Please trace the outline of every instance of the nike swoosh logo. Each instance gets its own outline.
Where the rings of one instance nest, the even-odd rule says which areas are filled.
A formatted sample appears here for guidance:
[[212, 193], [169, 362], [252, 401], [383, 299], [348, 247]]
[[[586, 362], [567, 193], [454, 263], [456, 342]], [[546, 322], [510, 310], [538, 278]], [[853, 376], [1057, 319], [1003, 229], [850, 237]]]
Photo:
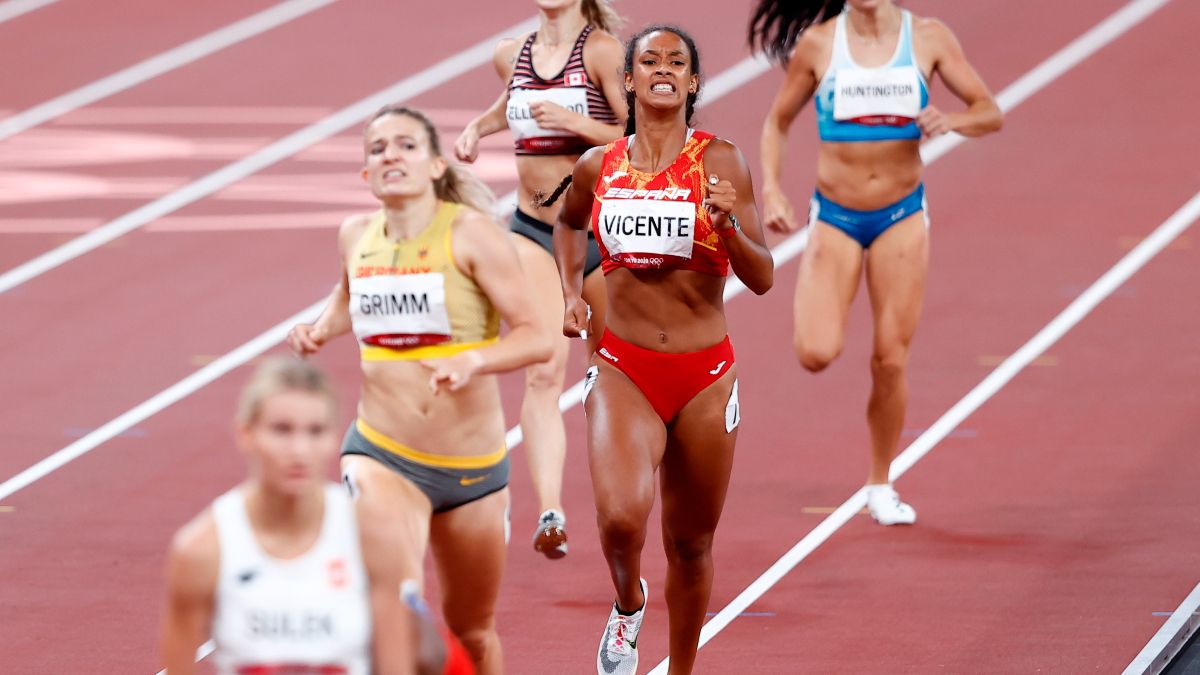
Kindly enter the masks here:
[[611, 626], [606, 629], [599, 652], [599, 658], [600, 664], [605, 673], [615, 673], [620, 664], [608, 658], [608, 652], [606, 647], [608, 643]]
[[374, 255], [378, 254], [381, 250], [376, 250], [370, 252], [360, 253], [360, 259], [365, 259]]
[[461, 486], [470, 486], [478, 483], [490, 477], [490, 473], [482, 476], [473, 477], [461, 476], [459, 482]]
[[712, 375], [717, 375], [726, 364], [728, 362], [724, 360], [720, 362], [716, 366], [713, 370], [707, 371]]

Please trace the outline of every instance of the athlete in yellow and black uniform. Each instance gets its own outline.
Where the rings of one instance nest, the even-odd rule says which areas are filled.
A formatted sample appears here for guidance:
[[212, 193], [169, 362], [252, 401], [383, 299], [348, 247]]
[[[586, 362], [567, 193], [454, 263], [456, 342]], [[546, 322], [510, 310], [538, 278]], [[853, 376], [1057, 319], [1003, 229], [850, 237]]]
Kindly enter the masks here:
[[[536, 328], [527, 284], [515, 250], [505, 230], [490, 219], [485, 187], [466, 171], [449, 165], [441, 154], [435, 128], [425, 116], [408, 108], [384, 107], [366, 127], [364, 177], [383, 210], [349, 218], [338, 232], [343, 273], [318, 321], [293, 327], [288, 342], [299, 355], [317, 352], [329, 339], [352, 331], [358, 339], [363, 377], [357, 419], [344, 438], [342, 477], [356, 500], [360, 526], [378, 528], [395, 552], [396, 580], [422, 577], [426, 546], [431, 545], [438, 568], [446, 623], [471, 654], [479, 674], [500, 673], [503, 659], [493, 617], [506, 551], [509, 467], [504, 443], [505, 423], [495, 375], [545, 360], [550, 354], [549, 340]], [[501, 319], [509, 326], [505, 336], [498, 337]]]
[[[370, 217], [360, 240], [349, 257], [349, 311], [363, 361], [422, 360], [449, 356], [495, 343], [499, 332], [499, 315], [485, 293], [455, 263], [452, 247], [453, 224], [463, 208], [459, 203], [441, 202], [431, 223], [411, 239], [400, 243], [387, 238], [385, 213], [381, 211]], [[458, 456], [414, 449], [373, 428], [362, 416], [348, 430], [342, 448], [343, 455], [364, 455], [386, 464], [420, 488], [431, 501], [434, 514], [449, 510], [501, 490], [508, 484], [509, 464], [505, 446], [485, 455]]]

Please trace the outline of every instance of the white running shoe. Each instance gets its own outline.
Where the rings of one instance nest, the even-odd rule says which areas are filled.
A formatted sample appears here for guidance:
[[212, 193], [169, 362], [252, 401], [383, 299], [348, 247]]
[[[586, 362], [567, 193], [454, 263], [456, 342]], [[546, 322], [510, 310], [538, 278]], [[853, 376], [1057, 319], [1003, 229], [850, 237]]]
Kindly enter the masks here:
[[538, 527], [533, 538], [533, 545], [535, 549], [550, 559], [559, 559], [565, 556], [568, 550], [565, 518], [565, 514], [556, 509], [548, 509], [540, 515]]
[[912, 525], [916, 520], [916, 512], [911, 506], [901, 501], [897, 493], [891, 484], [872, 484], [867, 486], [867, 504], [870, 515], [880, 524], [885, 526], [901, 524]]
[[606, 627], [599, 646], [597, 660], [597, 675], [635, 675], [638, 660], [637, 641], [648, 600], [647, 585], [645, 579], [640, 579], [644, 600], [643, 607], [632, 615], [626, 616], [619, 613], [615, 602], [610, 613]]

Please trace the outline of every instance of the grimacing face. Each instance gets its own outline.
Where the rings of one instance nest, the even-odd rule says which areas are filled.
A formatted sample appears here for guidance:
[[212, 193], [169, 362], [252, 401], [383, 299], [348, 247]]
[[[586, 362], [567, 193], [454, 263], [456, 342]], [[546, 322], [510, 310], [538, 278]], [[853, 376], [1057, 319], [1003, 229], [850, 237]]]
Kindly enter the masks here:
[[288, 389], [274, 393], [263, 399], [253, 420], [237, 429], [237, 441], [250, 460], [252, 474], [269, 490], [288, 495], [300, 495], [322, 484], [327, 469], [339, 449], [339, 435], [334, 426], [335, 415], [333, 401], [326, 395], [305, 391]]
[[381, 200], [397, 197], [412, 197], [433, 190], [433, 182], [442, 176], [447, 169], [446, 161], [433, 153], [431, 140], [423, 123], [414, 117], [402, 114], [386, 114], [372, 121], [364, 133], [364, 145], [365, 159], [362, 175], [374, 195]]
[[670, 108], [684, 105], [689, 94], [695, 92], [698, 86], [698, 77], [693, 73], [691, 56], [686, 41], [671, 31], [661, 30], [644, 35], [635, 47], [632, 72], [626, 74], [626, 88], [631, 87], [639, 101], [648, 106], [656, 108]]

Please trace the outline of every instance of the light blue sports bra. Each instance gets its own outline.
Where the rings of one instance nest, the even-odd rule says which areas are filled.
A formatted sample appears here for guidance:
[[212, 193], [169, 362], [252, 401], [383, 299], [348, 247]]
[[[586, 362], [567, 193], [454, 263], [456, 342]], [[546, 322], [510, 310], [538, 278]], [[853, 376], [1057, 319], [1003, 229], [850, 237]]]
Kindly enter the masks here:
[[896, 50], [888, 64], [875, 68], [865, 68], [856, 64], [851, 56], [846, 33], [847, 16], [845, 11], [836, 18], [833, 50], [830, 64], [818, 87], [815, 98], [819, 136], [823, 142], [850, 142], [896, 140], [918, 140], [921, 134], [914, 117], [928, 104], [928, 87], [914, 56], [912, 44], [912, 17], [910, 11], [902, 10], [901, 31]]

